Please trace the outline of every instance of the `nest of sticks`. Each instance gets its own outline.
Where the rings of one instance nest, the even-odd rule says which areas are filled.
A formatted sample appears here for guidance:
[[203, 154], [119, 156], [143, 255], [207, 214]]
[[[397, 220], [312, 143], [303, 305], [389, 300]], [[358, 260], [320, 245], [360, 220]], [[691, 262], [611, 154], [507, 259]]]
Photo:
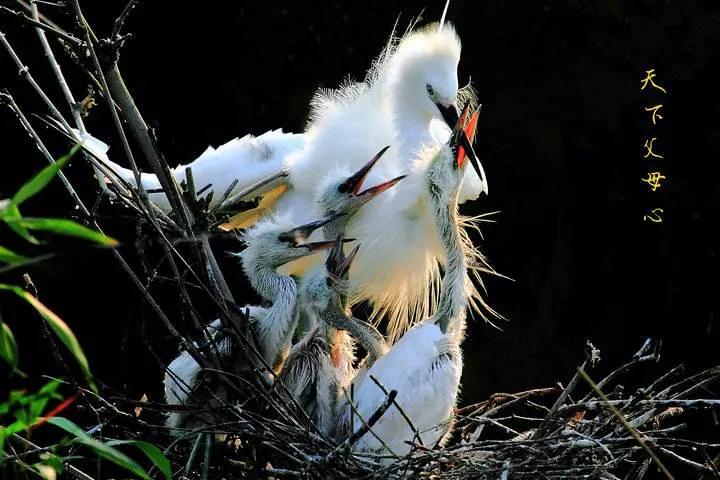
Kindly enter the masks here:
[[[144, 235], [160, 246], [160, 257], [148, 261], [166, 265], [170, 284], [174, 282], [198, 332], [203, 324], [193, 306], [200, 296], [221, 322], [233, 344], [233, 365], [224, 365], [215, 354], [217, 345], [180, 333], [189, 329], [176, 324], [150, 289], [156, 275], [141, 274], [116, 250], [114, 257], [151, 308], [151, 314], [204, 369], [204, 379], [193, 393], [198, 404], [182, 407], [128, 399], [105, 388], [101, 397], [90, 392], [84, 396], [100, 419], [104, 434], [120, 438], [141, 438], [164, 446], [180, 478], [375, 478], [572, 479], [719, 478], [720, 443], [707, 436], [705, 426], [718, 423], [716, 414], [720, 401], [713, 391], [720, 379], [720, 366], [689, 375], [681, 365], [658, 374], [659, 347], [649, 341], [627, 362], [595, 382], [599, 352], [588, 343], [586, 357], [566, 386], [540, 388], [514, 394], [498, 393], [483, 402], [458, 408], [449, 443], [441, 447], [413, 442], [410, 454], [401, 457], [354, 451], [354, 446], [363, 435], [374, 435], [373, 426], [389, 408], [402, 408], [394, 402], [397, 393], [378, 383], [387, 398], [357, 433], [340, 440], [323, 437], [262, 359], [250, 332], [246, 313], [237, 308], [208, 242], [208, 234], [230, 214], [246, 208], [241, 195], [230, 196], [230, 189], [211, 207], [204, 186], [194, 186], [190, 170], [187, 184], [177, 185], [150, 131], [125, 84], [117, 62], [124, 39], [123, 24], [136, 2], [131, 0], [115, 22], [109, 38], [97, 39], [83, 16], [78, 0], [71, 0], [65, 7], [76, 23], [64, 30], [38, 14], [36, 3], [28, 10], [3, 10], [34, 29], [40, 38], [38, 54], [47, 58], [70, 107], [72, 118], [64, 118], [3, 34], [1, 43], [51, 116], [33, 116], [56, 130], [45, 130], [44, 136], [60, 132], [73, 144], [84, 129], [85, 105], [105, 101], [130, 166], [139, 175], [128, 138], [131, 134], [139, 151], [157, 176], [174, 212], [169, 215], [153, 206], [145, 192], [125, 183], [89, 152], [82, 153], [96, 175], [106, 180], [100, 192], [133, 211]], [[70, 59], [97, 92], [76, 103], [47, 37], [60, 40]], [[44, 139], [9, 92], [2, 92], [0, 96], [50, 163], [54, 161]], [[202, 419], [204, 427], [171, 434], [164, 425], [167, 413], [182, 410]], [[88, 208], [67, 178], [60, 174], [80, 218], [94, 228], [102, 230], [95, 208]]]
[[[497, 393], [482, 402], [458, 408], [450, 442], [442, 447], [412, 442], [412, 452], [402, 457], [354, 451], [353, 447], [362, 435], [373, 435], [372, 427], [389, 408], [402, 408], [393, 402], [397, 392], [386, 390], [386, 399], [358, 432], [341, 441], [322, 437], [302, 410], [284, 393], [280, 382], [268, 383], [266, 376], [242, 379], [244, 402], [205, 399], [201, 407], [181, 409], [203, 419], [207, 425], [171, 439], [162, 424], [164, 413], [180, 408], [110, 396], [98, 410], [130, 411], [135, 407], [135, 414], [120, 413], [113, 424], [119, 435], [154, 439], [163, 445], [178, 467], [179, 478], [326, 478], [330, 479], [373, 478], [534, 479], [581, 479], [720, 478], [720, 443], [710, 437], [704, 426], [717, 424], [716, 413], [720, 403], [713, 391], [720, 380], [720, 366], [689, 375], [681, 364], [664, 372], [659, 368], [659, 348], [650, 340], [627, 362], [595, 382], [590, 377], [598, 370], [599, 352], [588, 343], [587, 356], [566, 386], [539, 388], [517, 393]], [[197, 389], [198, 396], [209, 394]]]

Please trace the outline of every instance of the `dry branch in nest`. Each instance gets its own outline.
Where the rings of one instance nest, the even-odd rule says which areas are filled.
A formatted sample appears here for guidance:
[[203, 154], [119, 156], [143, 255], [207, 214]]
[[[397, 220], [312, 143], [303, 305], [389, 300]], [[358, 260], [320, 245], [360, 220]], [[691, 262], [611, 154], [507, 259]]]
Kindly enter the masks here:
[[[131, 187], [89, 153], [84, 154], [92, 172], [102, 180], [101, 197], [109, 196], [133, 212], [144, 233], [160, 245], [162, 259], [152, 261], [166, 264], [197, 335], [182, 335], [189, 329], [172, 320], [151, 290], [157, 267], [139, 274], [117, 250], [112, 253], [166, 330], [203, 368], [203, 379], [190, 395], [195, 401], [186, 407], [131, 400], [106, 390], [101, 397], [88, 392], [84, 398], [99, 416], [104, 434], [122, 438], [140, 438], [165, 445], [179, 475], [189, 478], [390, 478], [413, 477], [503, 479], [566, 479], [720, 478], [717, 465], [720, 444], [703, 437], [702, 422], [717, 421], [715, 415], [720, 402], [713, 390], [720, 379], [720, 366], [690, 376], [680, 366], [650, 380], [649, 368], [657, 369], [658, 348], [648, 341], [631, 360], [595, 383], [592, 379], [600, 355], [590, 344], [586, 358], [565, 388], [540, 388], [514, 394], [495, 394], [484, 402], [458, 408], [452, 437], [446, 446], [423, 445], [416, 427], [395, 400], [398, 392], [383, 389], [387, 399], [370, 418], [364, 418], [362, 430], [341, 440], [324, 437], [259, 354], [244, 312], [236, 306], [207, 238], [225, 218], [222, 209], [211, 207], [203, 185], [194, 185], [190, 170], [185, 185], [178, 185], [122, 78], [118, 64], [119, 50], [127, 36], [121, 33], [127, 16], [136, 2], [132, 0], [120, 15], [110, 39], [98, 39], [84, 18], [78, 0], [65, 5], [75, 22], [69, 33], [39, 14], [35, 2], [27, 12], [19, 8], [11, 17], [29, 23], [40, 37], [40, 44], [68, 104], [74, 127], [64, 118], [0, 31], [0, 42], [16, 64], [20, 74], [46, 107], [50, 118], [38, 117], [75, 143], [85, 131], [83, 102], [76, 102], [47, 37], [61, 41], [108, 107], [128, 164], [139, 179], [135, 153], [142, 155], [158, 177], [173, 212], [163, 213], [148, 200], [148, 192]], [[406, 457], [353, 451], [361, 435], [376, 435], [372, 427], [387, 410], [397, 408], [418, 439]], [[233, 363], [229, 366], [219, 359], [216, 337], [208, 332], [195, 305], [200, 298], [210, 305], [222, 325], [222, 335], [230, 339]], [[50, 163], [54, 156], [9, 92], [1, 97]], [[202, 426], [192, 430], [168, 433], [164, 417], [172, 411], [186, 411]], [[101, 231], [94, 208], [90, 210], [63, 174], [59, 176], [86, 223]], [[236, 204], [229, 188], [217, 205]], [[124, 126], [140, 148], [134, 153]], [[346, 392], [351, 406], [353, 392]]]
[[[257, 388], [263, 382], [234, 378], [244, 389], [245, 399], [207, 401], [214, 393], [198, 390], [197, 396], [206, 399], [201, 406], [182, 409], [207, 422], [202, 428], [187, 431], [169, 444], [167, 429], [162, 426], [163, 415], [179, 407], [110, 397], [110, 401], [121, 409], [143, 408], [142, 421], [127, 414], [114, 426], [122, 435], [153, 439], [168, 446], [168, 451], [187, 478], [201, 478], [205, 469], [212, 479], [224, 475], [246, 475], [253, 478], [379, 478], [580, 479], [719, 478], [720, 442], [703, 436], [703, 425], [715, 421], [720, 400], [713, 392], [720, 381], [720, 366], [688, 376], [681, 365], [653, 377], [649, 372], [658, 370], [659, 351], [649, 341], [630, 361], [609, 373], [597, 383], [591, 380], [590, 360], [579, 368], [567, 387], [540, 388], [512, 394], [499, 393], [482, 402], [458, 408], [452, 441], [442, 448], [415, 443], [409, 455], [398, 457], [353, 451], [354, 444], [364, 434], [373, 434], [372, 426], [394, 403], [395, 391], [387, 391], [386, 399], [359, 433], [341, 441], [322, 437], [303, 412], [286, 399], [279, 384]], [[200, 455], [211, 436], [218, 440], [206, 461]]]

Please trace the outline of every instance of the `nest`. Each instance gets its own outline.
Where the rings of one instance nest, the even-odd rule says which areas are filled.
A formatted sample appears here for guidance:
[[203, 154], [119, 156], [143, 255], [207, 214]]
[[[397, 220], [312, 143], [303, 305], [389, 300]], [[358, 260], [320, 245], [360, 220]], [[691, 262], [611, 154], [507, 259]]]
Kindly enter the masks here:
[[[340, 441], [323, 437], [305, 414], [282, 389], [281, 381], [270, 384], [264, 376], [240, 381], [244, 401], [231, 400], [204, 397], [203, 407], [181, 409], [207, 422], [202, 427], [188, 430], [171, 440], [162, 424], [164, 413], [180, 410], [176, 406], [135, 402], [115, 397], [110, 400], [142, 409], [142, 415], [122, 415], [127, 421], [116, 424], [123, 436], [136, 436], [168, 445], [167, 451], [178, 467], [179, 478], [318, 478], [337, 479], [360, 478], [562, 479], [600, 479], [691, 478], [719, 478], [720, 444], [707, 437], [702, 425], [717, 424], [716, 410], [720, 402], [710, 391], [720, 380], [720, 366], [689, 375], [682, 364], [655, 376], [648, 373], [659, 371], [659, 346], [648, 340], [631, 359], [595, 383], [588, 372], [598, 371], [599, 352], [588, 343], [587, 356], [566, 387], [540, 388], [512, 394], [498, 392], [482, 402], [458, 408], [450, 440], [443, 447], [412, 442], [412, 452], [402, 457], [354, 451], [353, 447], [363, 434], [373, 435], [372, 426], [393, 405], [396, 392], [387, 390], [385, 401], [358, 432]], [[209, 395], [209, 390], [196, 390], [196, 396]]]

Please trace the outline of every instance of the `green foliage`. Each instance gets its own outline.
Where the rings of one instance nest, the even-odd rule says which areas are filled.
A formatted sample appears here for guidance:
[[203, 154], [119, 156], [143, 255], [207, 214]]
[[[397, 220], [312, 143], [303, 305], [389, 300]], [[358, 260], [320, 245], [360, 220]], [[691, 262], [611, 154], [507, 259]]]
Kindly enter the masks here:
[[38, 420], [44, 411], [49, 401], [55, 399], [63, 399], [57, 392], [60, 384], [60, 380], [52, 380], [35, 393], [31, 393], [21, 390], [15, 390], [10, 392], [8, 400], [0, 405], [0, 418], [8, 417], [12, 419], [12, 423], [6, 426], [0, 425], [0, 457], [3, 453], [6, 440], [13, 435], [29, 430]]
[[12, 265], [13, 264], [18, 264], [26, 262], [27, 258], [16, 253], [4, 247], [0, 246], [0, 262]]
[[13, 334], [8, 325], [0, 321], [0, 358], [6, 361], [14, 372], [17, 366], [18, 354], [17, 344]]
[[[77, 395], [64, 400], [58, 391], [61, 380], [52, 380], [35, 392], [20, 390], [11, 391], [7, 401], [0, 403], [0, 467], [5, 461], [5, 446], [9, 438], [27, 433], [46, 422], [55, 425], [72, 436], [57, 443], [40, 456], [41, 461], [31, 465], [16, 457], [16, 464], [24, 471], [31, 471], [43, 478], [53, 478], [64, 469], [64, 459], [60, 454], [62, 449], [75, 444], [86, 447], [99, 457], [107, 460], [131, 473], [133, 477], [150, 480], [150, 476], [137, 461], [121, 451], [118, 447], [130, 447], [139, 451], [169, 480], [172, 475], [170, 463], [159, 448], [147, 442], [131, 440], [116, 440], [102, 442], [94, 438], [73, 422], [65, 418], [54, 416], [72, 403]], [[5, 224], [25, 240], [33, 244], [41, 243], [32, 232], [44, 232], [87, 240], [100, 246], [113, 247], [118, 244], [115, 240], [72, 220], [59, 218], [33, 218], [23, 217], [19, 207], [26, 201], [41, 192], [80, 148], [77, 144], [67, 155], [42, 170], [23, 185], [11, 199], [0, 200], [0, 222]], [[30, 293], [15, 285], [0, 283], [0, 290], [14, 294], [33, 307], [71, 354], [91, 389], [97, 392], [86, 356], [73, 332], [63, 320]], [[11, 367], [13, 375], [22, 374], [17, 368], [18, 360], [18, 346], [10, 327], [0, 320], [0, 358]], [[0, 248], [0, 272], [4, 272], [36, 261], [43, 257], [29, 258], [0, 245]], [[63, 400], [56, 408], [46, 413], [48, 403], [54, 400]]]
[[60, 417], [56, 417], [47, 421], [71, 434], [75, 437], [73, 442], [83, 445], [91, 450], [100, 457], [110, 461], [135, 475], [139, 478], [147, 480], [151, 478], [136, 461], [113, 446], [117, 445], [132, 445], [138, 448], [154, 463], [167, 479], [171, 478], [170, 464], [167, 459], [157, 447], [146, 442], [134, 441], [120, 441], [100, 442], [89, 435], [81, 428], [68, 419]]
[[87, 359], [74, 334], [63, 320], [28, 292], [17, 286], [4, 284], [0, 283], [0, 290], [6, 290], [14, 293], [35, 308], [35, 309], [48, 324], [58, 338], [68, 349], [79, 366], [87, 382], [94, 391], [97, 390], [94, 384]]
[[[89, 240], [101, 246], [112, 247], [117, 246], [117, 241], [78, 223], [68, 219], [46, 218], [27, 218], [22, 216], [19, 207], [26, 201], [41, 192], [80, 148], [81, 144], [77, 144], [69, 152], [54, 163], [43, 169], [24, 184], [20, 188], [11, 199], [0, 202], [0, 220], [24, 239], [29, 242], [35, 244], [41, 243], [29, 231], [40, 231]], [[0, 247], [0, 262], [11, 264], [22, 264], [25, 258], [3, 247]]]
[[[88, 240], [101, 246], [112, 247], [118, 245], [115, 240], [85, 226], [68, 219], [54, 218], [27, 218], [22, 216], [19, 208], [22, 204], [42, 191], [82, 146], [78, 144], [73, 147], [70, 152], [52, 164], [44, 168], [21, 186], [12, 198], [0, 202], [0, 222], [4, 223], [25, 240], [34, 244], [40, 243], [30, 232], [39, 231]], [[79, 366], [90, 387], [95, 390], [87, 359], [76, 338], [65, 322], [36, 298], [18, 286], [0, 283], [0, 290], [12, 292], [32, 306], [48, 324], [59, 339], [68, 349]], [[15, 369], [17, 362], [17, 348], [10, 328], [0, 320], [0, 356]], [[0, 246], [0, 262], [9, 266], [2, 270], [4, 271], [25, 265], [35, 260], [16, 253], [5, 247]]]

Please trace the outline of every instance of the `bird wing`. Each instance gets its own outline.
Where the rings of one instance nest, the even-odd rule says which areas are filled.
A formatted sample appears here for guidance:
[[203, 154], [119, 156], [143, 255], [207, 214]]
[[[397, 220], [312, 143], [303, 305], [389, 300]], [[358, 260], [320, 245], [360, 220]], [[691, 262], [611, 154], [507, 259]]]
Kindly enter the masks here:
[[[257, 137], [250, 135], [234, 139], [216, 148], [208, 147], [198, 158], [186, 165], [180, 165], [171, 170], [178, 183], [186, 181], [186, 168], [192, 169], [196, 192], [205, 189], [204, 195], [214, 192], [211, 207], [218, 203], [235, 180], [237, 184], [232, 188], [229, 197], [246, 191], [246, 198], [256, 197], [258, 193], [251, 187], [258, 185], [271, 190], [286, 181], [283, 175], [286, 159], [289, 154], [302, 148], [305, 140], [305, 134], [286, 133], [279, 129], [267, 132]], [[101, 160], [120, 178], [132, 185], [136, 185], [133, 171], [109, 160], [107, 156], [107, 145], [91, 136], [92, 142], [86, 142], [85, 147]], [[162, 210], [168, 211], [172, 208], [164, 193], [160, 192], [161, 186], [157, 176], [153, 174], [141, 173], [141, 182], [144, 189], [149, 192], [149, 199]], [[268, 178], [277, 180], [274, 182], [267, 182]]]
[[260, 217], [272, 210], [272, 209], [281, 196], [285, 193], [288, 188], [287, 183], [282, 183], [264, 193], [260, 199], [258, 206], [250, 210], [244, 211], [233, 216], [226, 223], [222, 224], [219, 228], [225, 231], [230, 231], [234, 229], [239, 229], [248, 228], [254, 224]]

